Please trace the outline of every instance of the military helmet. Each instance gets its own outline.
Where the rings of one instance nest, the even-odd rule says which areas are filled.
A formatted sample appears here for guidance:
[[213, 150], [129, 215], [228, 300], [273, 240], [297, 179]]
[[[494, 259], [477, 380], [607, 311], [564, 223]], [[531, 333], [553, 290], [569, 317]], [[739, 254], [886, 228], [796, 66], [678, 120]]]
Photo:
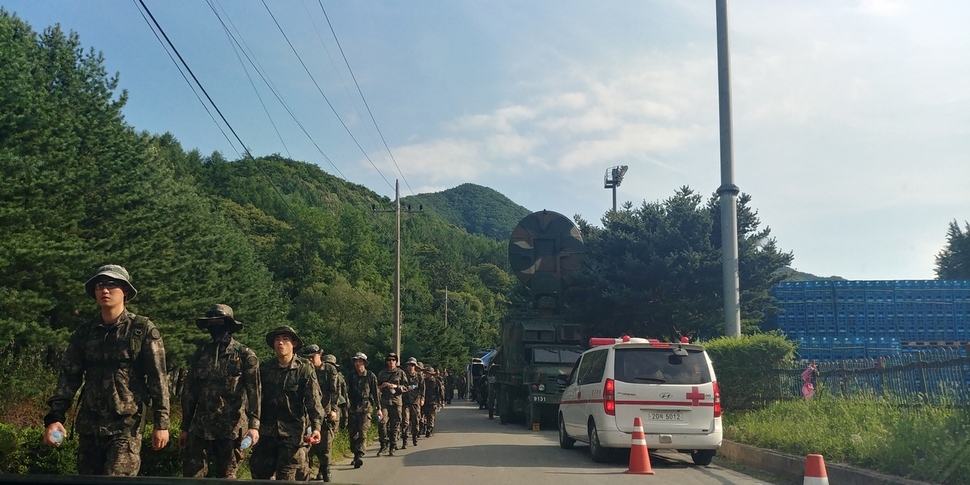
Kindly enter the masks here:
[[235, 333], [243, 328], [243, 323], [234, 319], [234, 313], [230, 306], [223, 304], [215, 304], [207, 311], [204, 317], [197, 319], [196, 324], [199, 329], [204, 330], [213, 327], [225, 325], [228, 332]]
[[365, 364], [368, 360], [367, 355], [362, 352], [358, 352], [353, 356], [353, 360], [360, 360], [365, 362]]
[[280, 326], [266, 334], [266, 341], [269, 347], [274, 348], [274, 341], [277, 335], [285, 335], [289, 336], [293, 343], [294, 349], [295, 351], [302, 347], [302, 341], [291, 326]]
[[324, 351], [316, 344], [312, 344], [302, 349], [299, 353], [300, 356], [309, 357], [316, 354], [320, 354]]
[[337, 360], [334, 354], [327, 354], [323, 356], [322, 361], [325, 363], [329, 363], [335, 365], [337, 365]]
[[130, 282], [130, 277], [128, 271], [123, 267], [119, 265], [110, 264], [99, 267], [96, 274], [85, 283], [85, 290], [89, 297], [96, 299], [94, 291], [95, 284], [100, 280], [107, 279], [115, 279], [123, 282], [127, 288], [124, 300], [126, 302], [136, 297], [137, 291]]

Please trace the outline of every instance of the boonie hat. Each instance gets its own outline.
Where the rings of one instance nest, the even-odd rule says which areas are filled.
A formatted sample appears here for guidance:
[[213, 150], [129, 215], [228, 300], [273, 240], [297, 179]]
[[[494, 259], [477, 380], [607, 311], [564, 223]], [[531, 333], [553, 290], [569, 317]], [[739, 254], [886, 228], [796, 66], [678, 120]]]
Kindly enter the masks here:
[[435, 369], [432, 366], [428, 365], [430, 366], [426, 366], [424, 369], [425, 372], [432, 375], [436, 374], [436, 373]]
[[215, 304], [207, 311], [204, 317], [197, 319], [196, 324], [198, 328], [205, 330], [210, 327], [225, 325], [230, 333], [236, 332], [242, 329], [243, 323], [234, 319], [234, 313], [230, 306], [223, 304]]
[[337, 360], [334, 354], [327, 354], [323, 356], [322, 360], [324, 363], [328, 363], [332, 364], [337, 365]]
[[406, 361], [406, 365], [417, 365], [417, 362], [416, 358], [412, 357], [411, 357]]
[[126, 302], [136, 297], [137, 291], [130, 282], [129, 274], [125, 268], [119, 265], [110, 264], [99, 267], [96, 274], [85, 283], [85, 290], [89, 297], [96, 299], [94, 291], [95, 284], [98, 280], [107, 278], [119, 280], [125, 283], [127, 287], [124, 300]]
[[317, 344], [313, 344], [306, 347], [299, 352], [299, 355], [304, 356], [310, 356], [324, 352]]
[[294, 350], [298, 350], [302, 345], [302, 341], [291, 326], [280, 326], [266, 334], [266, 341], [268, 346], [272, 348], [274, 347], [274, 341], [277, 335], [288, 335], [292, 341], [294, 346]]

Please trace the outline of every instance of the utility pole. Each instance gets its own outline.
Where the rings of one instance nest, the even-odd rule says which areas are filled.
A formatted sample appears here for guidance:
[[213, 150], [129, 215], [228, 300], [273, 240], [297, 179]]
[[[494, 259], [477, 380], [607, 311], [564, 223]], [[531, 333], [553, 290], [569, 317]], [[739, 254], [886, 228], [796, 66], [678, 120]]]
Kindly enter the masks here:
[[444, 325], [447, 329], [448, 325], [448, 289], [446, 285], [445, 289], [444, 306]]
[[725, 335], [731, 337], [740, 336], [739, 267], [738, 259], [737, 200], [740, 189], [734, 183], [733, 152], [733, 132], [730, 81], [730, 64], [728, 34], [727, 0], [716, 0], [716, 18], [719, 108], [721, 179], [721, 185], [717, 190], [720, 200], [721, 218], [724, 327]]
[[[395, 209], [391, 210], [377, 210], [375, 205], [372, 209], [375, 212], [395, 212], [395, 267], [394, 290], [394, 316], [395, 338], [395, 352], [400, 358], [401, 352], [401, 316], [400, 289], [401, 255], [401, 233], [400, 229], [401, 213], [401, 209], [399, 191], [399, 180], [395, 181]], [[410, 204], [407, 208], [407, 213], [416, 212], [411, 210]], [[422, 211], [423, 207], [420, 205], [418, 211]]]

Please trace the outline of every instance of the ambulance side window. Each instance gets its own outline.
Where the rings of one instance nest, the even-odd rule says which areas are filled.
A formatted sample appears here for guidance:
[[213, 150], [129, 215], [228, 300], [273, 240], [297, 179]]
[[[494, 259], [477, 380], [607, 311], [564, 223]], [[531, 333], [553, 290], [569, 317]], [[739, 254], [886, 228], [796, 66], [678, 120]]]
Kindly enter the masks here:
[[578, 384], [583, 385], [601, 382], [606, 368], [606, 364], [609, 348], [605, 349], [589, 352], [584, 356], [580, 371]]

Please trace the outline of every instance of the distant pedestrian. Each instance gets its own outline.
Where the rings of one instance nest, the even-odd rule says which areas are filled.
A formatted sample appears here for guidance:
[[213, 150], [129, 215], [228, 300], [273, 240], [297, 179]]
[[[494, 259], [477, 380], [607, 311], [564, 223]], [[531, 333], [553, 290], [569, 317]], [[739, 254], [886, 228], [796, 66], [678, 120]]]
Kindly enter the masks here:
[[346, 377], [349, 401], [348, 412], [348, 429], [351, 452], [354, 456], [353, 463], [354, 469], [362, 466], [367, 433], [371, 424], [371, 414], [380, 407], [377, 379], [373, 372], [366, 369], [367, 355], [359, 351], [353, 358], [354, 369], [349, 372]]
[[126, 309], [126, 303], [136, 296], [137, 290], [132, 286], [127, 269], [117, 265], [104, 265], [85, 284], [86, 293], [100, 306], [100, 313], [74, 331], [60, 365], [60, 373], [53, 395], [47, 402], [51, 411], [44, 417], [44, 443], [58, 447], [61, 441], [53, 439], [55, 433], [66, 436], [64, 424], [76, 393], [81, 389], [74, 425], [79, 436], [78, 445], [77, 470], [80, 475], [109, 475], [138, 476], [141, 460], [143, 410], [150, 405], [153, 413], [147, 419], [153, 424], [152, 447], [157, 451], [165, 447], [169, 440], [169, 388], [164, 345], [158, 329], [147, 317], [136, 315]]
[[[323, 417], [322, 399], [315, 372], [309, 362], [294, 353], [302, 346], [302, 341], [290, 326], [281, 326], [266, 334], [266, 342], [275, 352], [277, 357], [260, 365], [260, 376], [262, 383], [262, 394], [259, 435], [261, 439], [249, 460], [253, 479], [296, 480], [298, 476], [305, 476], [307, 465], [307, 446], [320, 442]], [[309, 426], [309, 434], [303, 431]]]
[[252, 444], [258, 443], [261, 390], [258, 359], [255, 352], [234, 339], [232, 335], [243, 328], [242, 322], [235, 320], [232, 308], [223, 304], [213, 305], [196, 323], [199, 328], [209, 333], [211, 341], [201, 346], [190, 360], [181, 400], [183, 413], [182, 428], [178, 441], [181, 451], [183, 476], [202, 478], [209, 476], [209, 463], [212, 464], [212, 478], [236, 478], [236, 470], [246, 454], [240, 447], [242, 439], [248, 437]]
[[450, 370], [445, 370], [444, 382], [445, 396], [444, 396], [446, 404], [451, 404], [454, 393], [455, 393], [456, 381], [452, 371]]
[[444, 396], [445, 391], [442, 381], [437, 378], [435, 368], [428, 366], [425, 370], [425, 385], [424, 402], [421, 409], [425, 419], [425, 437], [430, 437], [434, 431], [436, 412], [445, 405]]

